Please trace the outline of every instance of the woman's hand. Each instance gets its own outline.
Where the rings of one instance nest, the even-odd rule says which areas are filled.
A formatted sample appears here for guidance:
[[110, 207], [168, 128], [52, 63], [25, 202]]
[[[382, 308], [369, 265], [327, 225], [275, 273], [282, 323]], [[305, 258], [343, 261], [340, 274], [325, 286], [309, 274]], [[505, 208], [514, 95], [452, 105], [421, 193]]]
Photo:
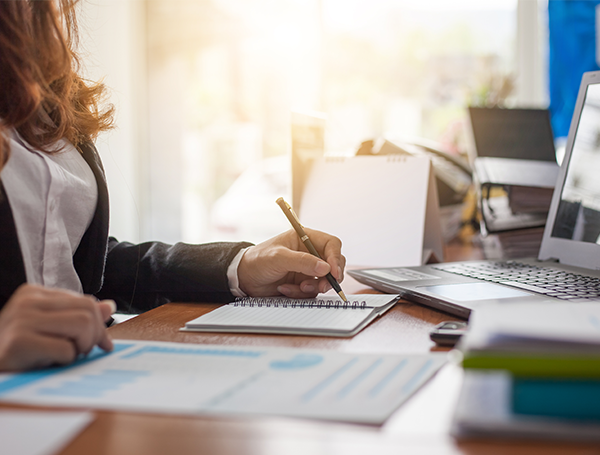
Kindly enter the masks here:
[[282, 294], [294, 298], [307, 298], [316, 296], [318, 292], [327, 292], [331, 287], [325, 276], [329, 272], [341, 283], [346, 260], [341, 253], [341, 241], [337, 238], [322, 232], [304, 228], [312, 242], [323, 258], [319, 259], [308, 252], [299, 238], [295, 231], [291, 230], [250, 248], [245, 253], [238, 267], [238, 275], [240, 287], [245, 293], [251, 296], [273, 296]]
[[86, 354], [96, 345], [108, 352], [113, 349], [113, 344], [107, 334], [105, 323], [115, 309], [114, 301], [98, 302], [92, 297], [63, 290], [51, 289], [33, 285], [22, 285], [14, 293], [0, 312], [0, 371], [17, 371], [43, 367], [55, 364], [69, 364], [80, 354]]

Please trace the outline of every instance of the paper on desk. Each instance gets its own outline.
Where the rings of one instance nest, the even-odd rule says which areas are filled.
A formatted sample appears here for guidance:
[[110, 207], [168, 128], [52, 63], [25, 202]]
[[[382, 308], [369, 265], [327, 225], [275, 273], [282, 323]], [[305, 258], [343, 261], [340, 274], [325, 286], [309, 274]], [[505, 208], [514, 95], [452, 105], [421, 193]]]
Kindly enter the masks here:
[[445, 354], [401, 355], [357, 354], [297, 349], [232, 347], [173, 343], [120, 341], [115, 343], [115, 350], [107, 355], [95, 350], [88, 358], [78, 361], [73, 366], [12, 375], [0, 374], [0, 401], [55, 406], [85, 407], [153, 412], [205, 414], [258, 414], [292, 416], [366, 423], [381, 423], [445, 363]]
[[[425, 157], [395, 156], [381, 156], [325, 157], [314, 161], [303, 192], [299, 216], [303, 224], [322, 231], [335, 233], [344, 243], [344, 252], [349, 264], [375, 267], [410, 266], [422, 265], [428, 258], [424, 256], [424, 249], [432, 249], [439, 260], [443, 259], [440, 217], [436, 186], [429, 159]], [[336, 193], [335, 200], [336, 208], [333, 212], [323, 194]]]
[[536, 340], [541, 342], [574, 343], [600, 345], [600, 302], [582, 303], [562, 303], [554, 301], [547, 302], [492, 305], [479, 308], [471, 314], [469, 325], [469, 332], [465, 340], [465, 347], [477, 347], [485, 344], [524, 340]]
[[0, 435], [1, 447], [0, 452], [4, 454], [33, 455], [51, 455], [56, 453], [64, 447], [93, 420], [93, 414], [89, 412], [49, 412], [10, 410], [0, 410]]

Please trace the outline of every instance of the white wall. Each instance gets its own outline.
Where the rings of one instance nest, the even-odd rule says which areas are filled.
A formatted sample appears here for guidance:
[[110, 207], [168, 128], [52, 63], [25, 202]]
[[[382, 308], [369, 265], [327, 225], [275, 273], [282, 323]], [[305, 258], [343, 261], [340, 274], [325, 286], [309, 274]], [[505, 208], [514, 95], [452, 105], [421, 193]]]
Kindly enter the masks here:
[[143, 236], [141, 222], [146, 202], [143, 188], [145, 171], [144, 162], [146, 113], [145, 104], [146, 95], [145, 70], [145, 6], [143, 0], [84, 0], [79, 4], [78, 14], [80, 30], [80, 53], [85, 76], [93, 81], [103, 79], [109, 89], [110, 101], [116, 106], [116, 128], [112, 131], [102, 134], [96, 143], [103, 161], [107, 176], [111, 200], [111, 216], [110, 233], [120, 239], [138, 242]]

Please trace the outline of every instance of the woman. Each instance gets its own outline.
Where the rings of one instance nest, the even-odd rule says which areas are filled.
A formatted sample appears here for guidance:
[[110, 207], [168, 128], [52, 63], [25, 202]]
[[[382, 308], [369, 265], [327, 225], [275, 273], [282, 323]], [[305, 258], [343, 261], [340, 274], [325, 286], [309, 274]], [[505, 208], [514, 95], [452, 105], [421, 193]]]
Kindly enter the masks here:
[[290, 231], [256, 246], [246, 243], [217, 243], [202, 245], [147, 243], [135, 245], [108, 237], [108, 197], [104, 172], [92, 140], [112, 126], [112, 108], [101, 110], [100, 105], [104, 92], [103, 85], [84, 82], [76, 73], [78, 62], [72, 48], [77, 35], [73, 0], [48, 1], [14, 0], [0, 2], [0, 203], [0, 370], [20, 370], [68, 362], [97, 345], [106, 350], [113, 349], [103, 324], [117, 305], [123, 311], [143, 311], [169, 301], [228, 301], [239, 295], [309, 297], [330, 288], [324, 277], [329, 271], [341, 282], [345, 263], [339, 239], [316, 231], [309, 231], [313, 242], [327, 260], [321, 260], [307, 253], [294, 232]]

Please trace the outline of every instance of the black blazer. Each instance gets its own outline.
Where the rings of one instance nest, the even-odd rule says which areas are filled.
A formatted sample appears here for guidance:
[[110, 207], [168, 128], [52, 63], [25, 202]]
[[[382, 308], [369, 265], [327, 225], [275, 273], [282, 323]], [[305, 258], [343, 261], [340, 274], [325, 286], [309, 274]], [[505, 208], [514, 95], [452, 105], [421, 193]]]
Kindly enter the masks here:
[[[100, 158], [93, 144], [87, 143], [81, 146], [83, 156], [95, 175], [98, 187], [98, 201], [93, 219], [73, 257], [74, 265], [83, 287], [83, 292], [102, 298], [111, 298], [116, 300], [119, 310], [127, 312], [141, 312], [170, 301], [200, 301], [225, 302], [234, 299], [229, 289], [226, 273], [228, 266], [240, 249], [252, 245], [244, 242], [236, 243], [223, 242], [198, 245], [180, 243], [169, 245], [158, 242], [149, 242], [136, 245], [126, 242], [120, 242], [108, 236], [109, 216], [109, 206], [106, 179]], [[0, 179], [0, 309], [18, 286], [27, 281], [11, 207]]]

